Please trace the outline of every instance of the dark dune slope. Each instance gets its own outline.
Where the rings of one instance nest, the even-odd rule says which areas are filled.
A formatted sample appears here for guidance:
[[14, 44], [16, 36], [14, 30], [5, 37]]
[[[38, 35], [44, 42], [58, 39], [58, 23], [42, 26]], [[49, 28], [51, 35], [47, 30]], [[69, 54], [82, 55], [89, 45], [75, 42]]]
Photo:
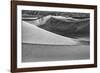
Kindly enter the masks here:
[[89, 36], [89, 29], [90, 31], [89, 24], [89, 19], [88, 18], [86, 19], [80, 19], [78, 20], [77, 18], [77, 21], [72, 19], [73, 20], [67, 21], [69, 20], [63, 20], [52, 17], [49, 19], [48, 18], [48, 22], [47, 20], [43, 25], [39, 25], [39, 27], [48, 31], [52, 31], [51, 32], [65, 36], [73, 37], [76, 36]]

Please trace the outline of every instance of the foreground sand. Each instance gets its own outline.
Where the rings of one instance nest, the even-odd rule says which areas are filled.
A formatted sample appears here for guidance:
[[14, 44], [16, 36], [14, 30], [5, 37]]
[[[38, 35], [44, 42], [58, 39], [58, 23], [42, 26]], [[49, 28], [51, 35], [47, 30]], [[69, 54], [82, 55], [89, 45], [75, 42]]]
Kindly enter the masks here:
[[53, 61], [68, 60], [76, 60], [89, 59], [90, 57], [89, 53], [90, 55], [90, 49], [89, 45], [80, 45], [74, 46], [76, 45], [72, 46], [64, 45], [66, 46], [61, 45], [63, 46], [59, 46], [51, 45], [53, 46], [49, 45], [43, 45], [31, 44], [27, 44], [23, 43], [22, 46], [22, 62], [33, 62], [48, 61]]

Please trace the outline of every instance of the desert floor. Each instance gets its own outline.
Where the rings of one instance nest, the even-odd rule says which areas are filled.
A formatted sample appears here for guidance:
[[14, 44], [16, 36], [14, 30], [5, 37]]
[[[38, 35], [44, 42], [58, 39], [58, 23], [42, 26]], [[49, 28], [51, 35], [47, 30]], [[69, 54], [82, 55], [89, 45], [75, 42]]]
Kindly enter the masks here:
[[31, 44], [27, 44], [23, 43], [22, 46], [22, 62], [33, 62], [48, 61], [54, 61], [69, 60], [78, 60], [89, 59], [90, 57], [90, 49], [89, 45], [75, 45], [77, 46], [73, 45], [74, 46], [70, 45], [72, 46], [68, 45], [58, 45], [60, 46], [54, 45], [45, 45]]

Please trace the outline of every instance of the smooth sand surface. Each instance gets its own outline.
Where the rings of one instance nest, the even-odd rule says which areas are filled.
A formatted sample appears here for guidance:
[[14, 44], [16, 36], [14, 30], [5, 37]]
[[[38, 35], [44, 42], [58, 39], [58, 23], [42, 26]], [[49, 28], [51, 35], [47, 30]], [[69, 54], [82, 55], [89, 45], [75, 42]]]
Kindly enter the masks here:
[[24, 21], [22, 21], [22, 42], [25, 43], [39, 44], [48, 44], [61, 45], [77, 45], [78, 43], [79, 42], [71, 38], [62, 36], [51, 32], [47, 31], [36, 26], [31, 24]]
[[62, 46], [50, 45], [44, 45], [30, 44], [22, 44], [22, 62], [33, 62], [48, 61], [53, 61], [68, 60], [78, 60], [89, 59], [90, 57], [90, 49], [89, 45], [85, 45], [71, 46], [64, 46], [60, 45]]

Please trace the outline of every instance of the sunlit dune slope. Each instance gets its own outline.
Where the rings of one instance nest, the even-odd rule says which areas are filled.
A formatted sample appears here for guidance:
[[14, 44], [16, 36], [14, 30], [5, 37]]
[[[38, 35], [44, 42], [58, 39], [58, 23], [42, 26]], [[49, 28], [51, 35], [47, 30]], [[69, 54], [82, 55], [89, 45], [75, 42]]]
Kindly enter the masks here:
[[71, 38], [67, 37], [66, 37], [59, 35], [56, 34], [45, 30], [40, 28], [35, 25], [28, 23], [24, 21], [22, 21], [22, 42], [25, 43], [38, 44], [44, 44], [57, 45], [77, 45], [78, 43], [79, 42]]

